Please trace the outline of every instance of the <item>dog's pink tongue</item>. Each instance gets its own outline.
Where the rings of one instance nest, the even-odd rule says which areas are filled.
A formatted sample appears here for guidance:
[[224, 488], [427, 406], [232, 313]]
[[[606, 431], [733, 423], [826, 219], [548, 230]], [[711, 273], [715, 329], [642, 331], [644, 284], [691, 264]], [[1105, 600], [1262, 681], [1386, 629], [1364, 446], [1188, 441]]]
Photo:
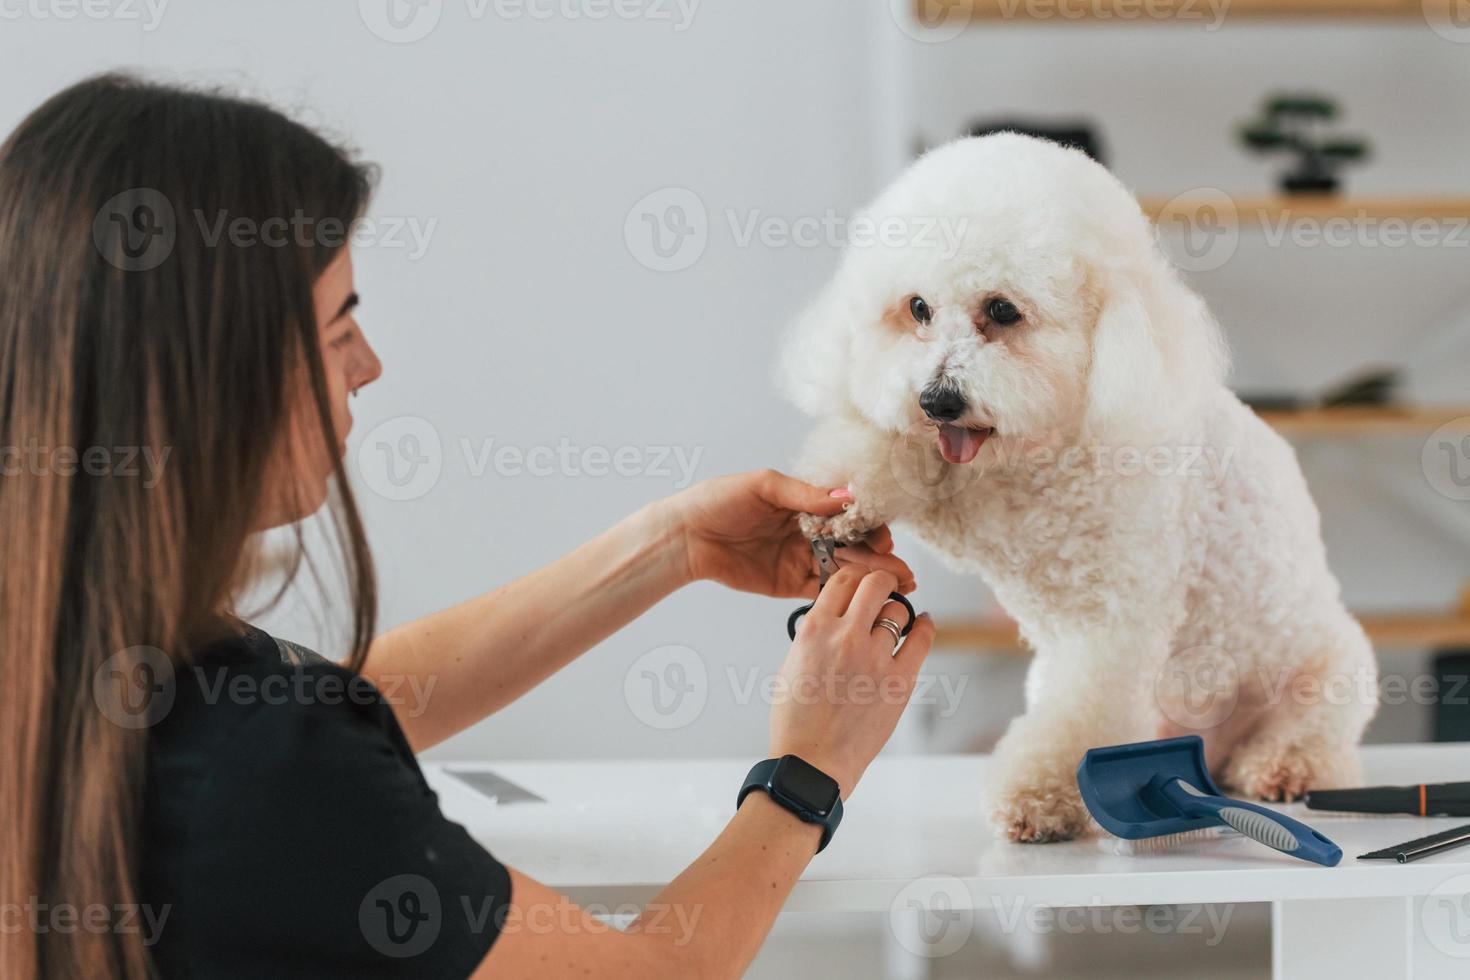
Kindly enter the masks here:
[[967, 464], [975, 458], [989, 434], [989, 430], [977, 430], [950, 424], [944, 424], [939, 427], [939, 444], [942, 457], [948, 462], [955, 464]]

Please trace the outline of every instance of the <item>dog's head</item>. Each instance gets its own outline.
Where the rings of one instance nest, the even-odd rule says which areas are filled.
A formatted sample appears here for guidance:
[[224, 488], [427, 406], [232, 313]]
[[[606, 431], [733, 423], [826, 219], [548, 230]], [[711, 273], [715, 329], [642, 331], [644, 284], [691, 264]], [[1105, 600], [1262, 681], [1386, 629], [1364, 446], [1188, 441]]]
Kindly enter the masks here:
[[1163, 436], [1192, 412], [1194, 401], [1222, 379], [1226, 359], [1216, 326], [1201, 300], [1184, 286], [1157, 246], [1153, 228], [1135, 200], [1109, 172], [1082, 153], [1048, 142], [1010, 133], [949, 143], [921, 158], [856, 221], [839, 273], [797, 325], [780, 363], [783, 387], [801, 408], [816, 416], [854, 413], [886, 431], [909, 432], [926, 425], [946, 461], [969, 464], [989, 439], [1028, 442], [1088, 438], [1115, 444]]

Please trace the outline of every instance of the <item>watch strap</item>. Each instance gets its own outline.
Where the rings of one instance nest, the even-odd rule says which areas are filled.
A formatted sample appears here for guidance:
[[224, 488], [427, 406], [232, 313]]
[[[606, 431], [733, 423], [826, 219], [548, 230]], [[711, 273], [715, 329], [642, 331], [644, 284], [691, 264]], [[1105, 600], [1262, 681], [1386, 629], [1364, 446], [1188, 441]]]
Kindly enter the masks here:
[[816, 814], [773, 792], [772, 787], [773, 778], [782, 760], [778, 758], [764, 760], [755, 764], [747, 775], [737, 799], [737, 810], [751, 792], [759, 790], [765, 792], [773, 801], [787, 809], [804, 822], [822, 826], [822, 835], [816, 853], [821, 853], [830, 842], [843, 817], [843, 804], [839, 793], [830, 812], [825, 819]]

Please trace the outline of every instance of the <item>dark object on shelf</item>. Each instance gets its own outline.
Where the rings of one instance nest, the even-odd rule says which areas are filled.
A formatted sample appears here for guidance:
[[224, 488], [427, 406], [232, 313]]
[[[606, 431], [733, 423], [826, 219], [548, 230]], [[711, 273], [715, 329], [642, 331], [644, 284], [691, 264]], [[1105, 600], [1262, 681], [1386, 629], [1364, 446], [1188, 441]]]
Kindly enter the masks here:
[[1470, 650], [1438, 650], [1433, 660], [1433, 669], [1437, 682], [1438, 695], [1434, 707], [1432, 740], [1436, 742], [1451, 742], [1470, 741]]
[[1296, 154], [1293, 164], [1280, 178], [1283, 191], [1288, 194], [1328, 194], [1337, 192], [1341, 185], [1340, 169], [1346, 164], [1365, 160], [1369, 154], [1369, 143], [1361, 137], [1328, 137], [1320, 131], [1338, 118], [1338, 106], [1333, 100], [1311, 95], [1285, 95], [1268, 98], [1262, 116], [1241, 126], [1239, 131], [1242, 142], [1254, 152]]
[[1000, 132], [1013, 132], [1050, 140], [1059, 144], [1081, 150], [1097, 162], [1106, 166], [1105, 152], [1096, 128], [1084, 122], [1054, 125], [1019, 119], [1002, 119], [998, 120], [977, 121], [971, 125], [968, 135], [978, 137]]
[[1238, 395], [1243, 402], [1256, 412], [1285, 412], [1306, 410], [1312, 406], [1312, 401], [1302, 396], [1278, 392], [1239, 392]]
[[1395, 399], [1395, 393], [1401, 382], [1400, 372], [1391, 368], [1375, 368], [1363, 372], [1323, 394], [1321, 398], [1321, 406], [1326, 407], [1379, 406], [1391, 404]]
[[1308, 809], [1359, 813], [1406, 814], [1420, 816], [1470, 816], [1470, 782], [1455, 782], [1337, 789], [1315, 790], [1305, 793], [1304, 803]]
[[1359, 856], [1358, 860], [1394, 860], [1398, 863], [1406, 863], [1454, 848], [1470, 845], [1470, 825], [1451, 829]]
[[1401, 382], [1401, 373], [1398, 369], [1374, 367], [1361, 372], [1315, 396], [1278, 392], [1240, 393], [1241, 400], [1257, 411], [1298, 411], [1319, 408], [1335, 408], [1391, 405], [1395, 400], [1396, 392]]

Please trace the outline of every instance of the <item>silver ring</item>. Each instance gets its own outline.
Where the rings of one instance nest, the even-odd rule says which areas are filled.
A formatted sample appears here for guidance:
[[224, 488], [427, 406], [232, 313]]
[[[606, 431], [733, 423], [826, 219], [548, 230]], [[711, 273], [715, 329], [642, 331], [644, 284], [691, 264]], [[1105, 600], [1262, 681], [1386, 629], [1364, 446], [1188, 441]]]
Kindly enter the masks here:
[[887, 618], [881, 618], [874, 624], [874, 628], [881, 628], [889, 632], [893, 636], [895, 650], [900, 643], [902, 627], [896, 622]]

